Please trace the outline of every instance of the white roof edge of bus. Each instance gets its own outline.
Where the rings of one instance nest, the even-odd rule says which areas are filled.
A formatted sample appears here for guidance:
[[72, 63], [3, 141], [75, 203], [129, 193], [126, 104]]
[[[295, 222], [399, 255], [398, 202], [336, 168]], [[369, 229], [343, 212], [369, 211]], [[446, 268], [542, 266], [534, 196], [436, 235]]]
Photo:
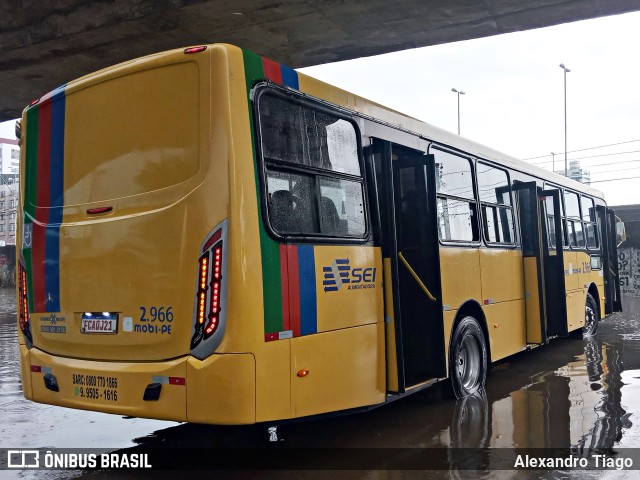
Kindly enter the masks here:
[[[342, 93], [341, 98], [348, 96], [353, 98], [352, 105], [340, 105], [343, 107], [374, 118], [378, 118], [390, 124], [419, 135], [429, 140], [457, 149], [480, 159], [493, 160], [508, 167], [539, 177], [554, 184], [588, 194], [604, 200], [603, 192], [586, 184], [581, 183], [486, 146], [482, 144], [400, 112], [324, 82], [314, 77], [298, 72], [298, 76], [303, 76], [326, 85]], [[386, 113], [385, 118], [381, 118], [372, 111], [383, 109]]]

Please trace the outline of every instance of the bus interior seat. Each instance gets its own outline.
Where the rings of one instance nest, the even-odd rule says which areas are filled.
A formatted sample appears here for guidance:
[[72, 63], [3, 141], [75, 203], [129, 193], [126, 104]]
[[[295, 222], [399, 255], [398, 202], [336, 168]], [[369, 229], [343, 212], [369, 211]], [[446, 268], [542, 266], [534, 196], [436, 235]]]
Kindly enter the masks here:
[[322, 233], [333, 235], [343, 235], [347, 233], [346, 230], [347, 229], [346, 220], [341, 220], [334, 202], [329, 197], [323, 196], [321, 198], [321, 207], [320, 224]]
[[283, 232], [291, 232], [296, 231], [296, 225], [294, 214], [294, 196], [287, 190], [279, 190], [272, 193], [270, 197], [270, 214], [272, 226], [276, 231]]

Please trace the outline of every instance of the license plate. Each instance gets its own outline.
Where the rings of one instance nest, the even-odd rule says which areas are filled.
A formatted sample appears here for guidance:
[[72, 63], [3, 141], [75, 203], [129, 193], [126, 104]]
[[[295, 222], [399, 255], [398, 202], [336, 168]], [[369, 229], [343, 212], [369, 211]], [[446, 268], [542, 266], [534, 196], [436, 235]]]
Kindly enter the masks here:
[[93, 333], [114, 334], [117, 332], [118, 314], [108, 315], [98, 314], [94, 315], [82, 314], [81, 333], [85, 333], [89, 334]]

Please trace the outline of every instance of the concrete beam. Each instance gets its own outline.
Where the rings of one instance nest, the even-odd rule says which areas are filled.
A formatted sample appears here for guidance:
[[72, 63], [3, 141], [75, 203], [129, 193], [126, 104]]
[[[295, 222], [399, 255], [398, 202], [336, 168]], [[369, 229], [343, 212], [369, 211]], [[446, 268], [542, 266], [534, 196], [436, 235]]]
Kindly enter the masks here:
[[308, 66], [407, 49], [554, 25], [562, 23], [640, 10], [640, 0], [347, 0], [109, 0], [23, 0], [22, 2], [0, 2], [0, 121], [18, 117], [26, 104], [59, 85], [90, 72], [133, 58], [168, 49], [202, 43], [226, 42], [235, 44], [294, 67]]

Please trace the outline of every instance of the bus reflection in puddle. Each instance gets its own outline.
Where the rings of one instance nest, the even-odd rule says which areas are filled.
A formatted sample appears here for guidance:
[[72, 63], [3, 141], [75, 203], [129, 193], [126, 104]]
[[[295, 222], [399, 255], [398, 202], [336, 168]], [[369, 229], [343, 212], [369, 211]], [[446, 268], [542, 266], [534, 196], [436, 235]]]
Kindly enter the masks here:
[[584, 453], [590, 449], [611, 449], [622, 437], [623, 430], [631, 427], [630, 415], [626, 412], [621, 403], [622, 374], [621, 345], [615, 343], [611, 344], [592, 338], [584, 341], [584, 353], [560, 368], [532, 375], [530, 384], [512, 392], [505, 398], [487, 399], [485, 393], [457, 400], [447, 438], [440, 438], [451, 447], [532, 448], [574, 448], [579, 453]]

